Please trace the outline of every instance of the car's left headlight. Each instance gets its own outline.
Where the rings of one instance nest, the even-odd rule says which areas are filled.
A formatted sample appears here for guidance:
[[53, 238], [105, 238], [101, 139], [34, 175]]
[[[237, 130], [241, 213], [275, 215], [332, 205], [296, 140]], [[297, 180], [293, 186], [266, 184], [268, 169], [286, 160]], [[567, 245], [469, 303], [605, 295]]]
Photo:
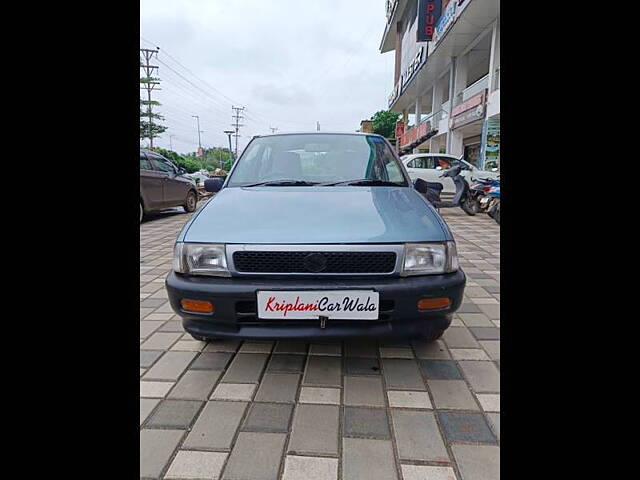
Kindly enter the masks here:
[[441, 243], [417, 243], [405, 244], [405, 251], [403, 268], [401, 274], [404, 276], [451, 273], [457, 271], [459, 267], [455, 242], [454, 241]]
[[176, 242], [174, 249], [173, 270], [178, 273], [196, 275], [219, 276], [231, 276], [227, 267], [225, 245], [220, 244], [190, 243]]

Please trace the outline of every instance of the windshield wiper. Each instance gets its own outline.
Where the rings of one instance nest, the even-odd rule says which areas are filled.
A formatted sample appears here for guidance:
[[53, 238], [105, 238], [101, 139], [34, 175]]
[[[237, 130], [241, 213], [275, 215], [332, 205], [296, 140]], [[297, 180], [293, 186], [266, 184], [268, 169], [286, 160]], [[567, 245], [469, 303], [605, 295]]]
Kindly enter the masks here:
[[241, 187], [270, 186], [309, 186], [316, 185], [318, 182], [310, 182], [302, 180], [277, 180], [273, 181], [267, 181], [255, 183], [251, 184], [241, 185]]
[[321, 183], [318, 185], [325, 186], [349, 185], [366, 186], [403, 186], [402, 183], [388, 181], [384, 180], [376, 179], [358, 179], [354, 180], [349, 180], [345, 181]]

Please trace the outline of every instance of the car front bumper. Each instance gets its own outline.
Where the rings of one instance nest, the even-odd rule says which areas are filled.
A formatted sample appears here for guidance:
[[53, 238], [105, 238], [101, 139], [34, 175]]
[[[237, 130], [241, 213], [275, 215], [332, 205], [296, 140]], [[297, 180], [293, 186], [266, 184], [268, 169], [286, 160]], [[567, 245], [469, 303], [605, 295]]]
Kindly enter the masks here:
[[[449, 274], [406, 277], [372, 278], [300, 278], [188, 277], [171, 272], [166, 279], [166, 287], [171, 305], [175, 312], [182, 317], [185, 330], [197, 337], [282, 339], [287, 338], [312, 338], [341, 339], [359, 337], [409, 337], [429, 334], [446, 328], [450, 325], [453, 313], [459, 308], [462, 301], [466, 278], [462, 270]], [[380, 307], [378, 320], [328, 320], [322, 329], [319, 320], [260, 320], [256, 313], [256, 291], [261, 290], [346, 290], [350, 289], [373, 289], [379, 293]], [[183, 311], [180, 302], [183, 298], [211, 301], [215, 306], [215, 312], [211, 314], [196, 314]], [[429, 297], [448, 297], [451, 301], [450, 307], [436, 311], [420, 312], [416, 306], [418, 300]]]

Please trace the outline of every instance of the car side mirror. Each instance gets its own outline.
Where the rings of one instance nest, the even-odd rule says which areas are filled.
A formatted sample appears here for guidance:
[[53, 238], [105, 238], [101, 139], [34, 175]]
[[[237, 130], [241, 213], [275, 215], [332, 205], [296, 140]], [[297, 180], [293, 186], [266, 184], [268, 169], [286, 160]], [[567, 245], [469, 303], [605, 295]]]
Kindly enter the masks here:
[[438, 170], [442, 170], [442, 167], [440, 166], [438, 166], [434, 169]]
[[426, 181], [420, 178], [416, 178], [413, 183], [414, 187], [415, 190], [424, 195], [426, 195], [428, 186]]
[[224, 179], [220, 178], [212, 178], [210, 179], [206, 179], [204, 182], [204, 187], [207, 192], [215, 193], [221, 190], [222, 186], [224, 182]]

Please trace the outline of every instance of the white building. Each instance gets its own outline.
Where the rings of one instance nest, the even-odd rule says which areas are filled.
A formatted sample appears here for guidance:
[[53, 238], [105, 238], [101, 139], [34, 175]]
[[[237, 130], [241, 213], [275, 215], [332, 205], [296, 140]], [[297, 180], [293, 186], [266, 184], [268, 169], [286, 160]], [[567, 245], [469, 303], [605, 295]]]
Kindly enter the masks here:
[[[424, 152], [464, 154], [466, 159], [480, 167], [490, 168], [499, 164], [500, 110], [500, 0], [387, 0], [387, 22], [380, 48], [382, 53], [395, 50], [395, 68], [394, 87], [388, 99], [389, 109], [404, 115], [397, 127], [397, 147], [402, 154]], [[427, 22], [434, 20], [435, 28], [430, 41], [418, 42], [418, 30], [429, 33]], [[419, 9], [441, 8], [439, 17], [430, 19], [427, 15], [419, 16]], [[441, 1], [441, 5], [429, 5]]]

